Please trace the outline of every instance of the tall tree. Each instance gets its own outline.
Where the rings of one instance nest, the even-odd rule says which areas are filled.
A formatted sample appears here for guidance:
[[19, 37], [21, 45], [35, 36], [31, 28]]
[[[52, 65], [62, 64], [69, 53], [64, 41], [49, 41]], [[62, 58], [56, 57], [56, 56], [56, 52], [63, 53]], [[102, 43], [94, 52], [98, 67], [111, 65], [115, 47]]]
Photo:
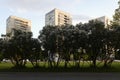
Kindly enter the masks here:
[[58, 26], [45, 26], [41, 32], [40, 30], [39, 40], [40, 40], [42, 44], [41, 44], [44, 50], [44, 52], [46, 52], [45, 56], [47, 53], [48, 60], [51, 67], [54, 66], [52, 64], [54, 60], [54, 54], [56, 53], [57, 49], [57, 44], [56, 44], [58, 40], [58, 34], [57, 36], [59, 29], [58, 31]]
[[115, 14], [113, 16], [113, 22], [112, 23], [113, 27], [115, 27], [120, 26], [120, 4], [120, 0], [119, 0], [118, 4], [119, 6], [116, 10], [115, 8]]
[[5, 52], [4, 50], [5, 55], [4, 53], [5, 57], [6, 57], [10, 59], [11, 61], [15, 66], [16, 67], [24, 67], [26, 63], [26, 59], [28, 58], [29, 53], [29, 49], [30, 49], [28, 44], [30, 44], [30, 40], [32, 36], [32, 33], [30, 32], [23, 32], [19, 30], [15, 30], [14, 28], [14, 36], [11, 37], [11, 39], [5, 41], [4, 45], [5, 44], [4, 48], [5, 46]]
[[4, 41], [1, 37], [0, 40], [0, 63], [2, 61], [3, 57], [3, 43]]
[[90, 29], [91, 33], [89, 34], [88, 47], [90, 49], [87, 49], [91, 51], [88, 51], [91, 61], [92, 59], [93, 65], [95, 68], [96, 66], [96, 60], [99, 54], [100, 54], [100, 49], [101, 51], [103, 44], [102, 46], [103, 42], [104, 37], [103, 39], [103, 37], [104, 33], [103, 35], [104, 31], [103, 33], [104, 29], [104, 23], [101, 22], [96, 20], [95, 21], [93, 20], [91, 21], [87, 24], [91, 27], [91, 31]]
[[37, 40], [39, 39], [31, 38], [29, 45], [27, 45], [29, 48], [29, 50], [27, 50], [29, 54], [28, 57], [28, 58], [32, 64], [34, 68], [35, 67], [39, 67], [39, 62], [41, 58], [41, 43]]

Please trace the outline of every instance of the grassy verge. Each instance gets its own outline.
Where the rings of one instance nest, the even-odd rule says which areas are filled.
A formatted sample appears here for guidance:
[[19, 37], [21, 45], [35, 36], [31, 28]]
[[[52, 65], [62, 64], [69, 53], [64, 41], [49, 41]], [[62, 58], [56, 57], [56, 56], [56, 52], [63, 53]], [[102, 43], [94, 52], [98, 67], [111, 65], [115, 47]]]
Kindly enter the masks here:
[[30, 64], [32, 63], [27, 63], [25, 68], [17, 69], [12, 67], [14, 66], [10, 63], [7, 63], [3, 62], [1, 63], [0, 64], [0, 72], [120, 72], [120, 62], [113, 62], [111, 66], [105, 68], [104, 66], [103, 68], [103, 63], [100, 63], [102, 64], [96, 63], [99, 64], [96, 68], [90, 66], [90, 63], [86, 62], [83, 63], [82, 61], [79, 68], [74, 66], [73, 63], [74, 62], [71, 62], [69, 63], [67, 68], [64, 67], [64, 63], [62, 61], [59, 66], [60, 67], [51, 67], [53, 68], [49, 67], [48, 66], [47, 62], [46, 64], [42, 63], [44, 62], [40, 63], [40, 67], [38, 68], [32, 68], [34, 67]]

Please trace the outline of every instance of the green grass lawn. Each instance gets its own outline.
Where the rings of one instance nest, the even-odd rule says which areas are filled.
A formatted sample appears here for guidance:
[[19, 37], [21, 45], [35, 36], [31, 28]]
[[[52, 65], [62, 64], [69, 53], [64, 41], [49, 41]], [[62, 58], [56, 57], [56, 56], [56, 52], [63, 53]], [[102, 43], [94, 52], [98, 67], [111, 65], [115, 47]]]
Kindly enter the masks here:
[[81, 62], [80, 65], [80, 67], [78, 68], [74, 67], [74, 63], [72, 62], [69, 63], [67, 68], [64, 68], [64, 64], [62, 61], [59, 66], [60, 67], [55, 68], [57, 67], [50, 68], [49, 66], [48, 68], [48, 63], [44, 64], [46, 63], [42, 62], [40, 63], [40, 67], [38, 68], [33, 68], [32, 64], [28, 62], [26, 65], [26, 68], [17, 69], [13, 68], [13, 67], [12, 63], [8, 62], [9, 63], [3, 62], [1, 62], [0, 65], [0, 72], [120, 72], [120, 62], [113, 62], [112, 65], [106, 68], [103, 67], [103, 63], [101, 63], [97, 62], [97, 67], [96, 68], [92, 67], [90, 67], [90, 62], [83, 62], [85, 63]]

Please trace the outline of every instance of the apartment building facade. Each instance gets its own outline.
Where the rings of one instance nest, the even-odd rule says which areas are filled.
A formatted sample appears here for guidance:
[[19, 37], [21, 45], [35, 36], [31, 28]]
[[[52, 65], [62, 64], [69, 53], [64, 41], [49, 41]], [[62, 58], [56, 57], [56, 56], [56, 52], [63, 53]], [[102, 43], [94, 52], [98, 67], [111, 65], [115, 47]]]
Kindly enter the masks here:
[[105, 26], [105, 28], [109, 28], [109, 27], [111, 20], [111, 19], [106, 16], [101, 16], [103, 17], [99, 17], [93, 20], [97, 20], [103, 22]]
[[45, 23], [46, 27], [48, 25], [56, 26], [57, 25], [61, 26], [62, 25], [68, 25], [66, 24], [71, 25], [72, 25], [72, 18], [70, 14], [68, 13], [55, 8], [56, 9], [54, 9], [46, 14], [45, 17]]
[[25, 31], [23, 32], [31, 32], [31, 21], [26, 19], [14, 16], [9, 16], [7, 20], [6, 21], [6, 34], [14, 32], [13, 31], [13, 29]]

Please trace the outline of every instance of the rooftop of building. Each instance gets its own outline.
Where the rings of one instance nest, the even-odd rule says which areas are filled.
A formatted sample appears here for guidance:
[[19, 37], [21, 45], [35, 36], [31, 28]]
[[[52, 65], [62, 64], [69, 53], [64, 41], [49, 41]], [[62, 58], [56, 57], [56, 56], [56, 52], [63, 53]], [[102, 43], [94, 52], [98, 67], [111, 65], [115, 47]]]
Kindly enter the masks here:
[[69, 13], [56, 8], [54, 8], [54, 9], [45, 14], [46, 15], [50, 13], [55, 11], [59, 11], [60, 12], [68, 15], [71, 16], [71, 14]]
[[16, 19], [18, 19], [24, 21], [31, 22], [31, 20], [19, 17], [11, 15], [7, 18], [7, 20], [11, 18]]

